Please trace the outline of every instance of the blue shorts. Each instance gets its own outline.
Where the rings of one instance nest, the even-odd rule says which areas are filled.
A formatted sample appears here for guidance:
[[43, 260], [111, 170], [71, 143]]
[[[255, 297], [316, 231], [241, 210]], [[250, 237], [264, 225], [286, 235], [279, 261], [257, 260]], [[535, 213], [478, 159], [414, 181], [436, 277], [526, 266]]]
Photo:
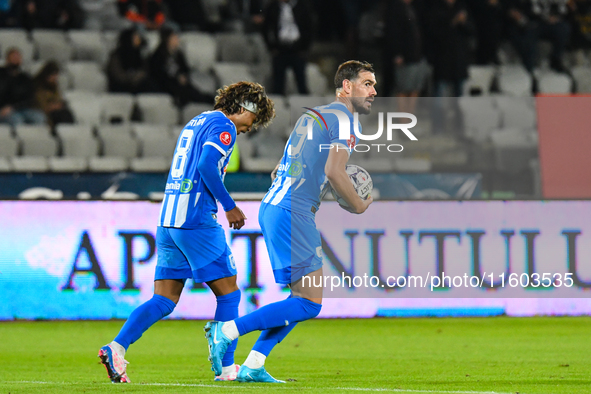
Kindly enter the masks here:
[[316, 228], [314, 218], [303, 215], [266, 203], [262, 203], [259, 212], [259, 221], [266, 245], [276, 282], [282, 284], [289, 284], [295, 282], [304, 276], [322, 267], [322, 250], [320, 234]]
[[183, 280], [189, 278], [193, 278], [195, 282], [201, 283], [232, 276], [237, 274], [234, 258], [226, 241], [225, 233], [221, 226], [208, 228], [192, 229], [183, 229], [158, 226], [156, 238], [158, 257], [155, 276], [155, 280], [168, 279], [176, 279]]

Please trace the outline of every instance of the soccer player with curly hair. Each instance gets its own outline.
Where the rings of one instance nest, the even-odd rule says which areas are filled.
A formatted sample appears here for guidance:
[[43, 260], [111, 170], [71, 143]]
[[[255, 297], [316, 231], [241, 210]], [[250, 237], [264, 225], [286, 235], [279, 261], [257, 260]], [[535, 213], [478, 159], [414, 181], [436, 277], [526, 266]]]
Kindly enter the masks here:
[[[217, 219], [217, 200], [222, 205], [230, 227], [237, 230], [244, 226], [246, 217], [231, 197], [223, 183], [225, 171], [238, 134], [250, 132], [255, 127], [268, 125], [275, 115], [274, 104], [267, 96], [264, 87], [259, 84], [250, 82], [239, 82], [218, 90], [213, 110], [202, 113], [188, 122], [179, 136], [167, 182], [160, 212], [156, 237], [158, 256], [154, 282], [154, 296], [133, 311], [114, 340], [100, 349], [98, 355], [105, 367], [112, 382], [119, 383], [130, 382], [126, 372], [127, 361], [123, 358], [129, 345], [137, 341], [148, 328], [161, 319], [172, 313], [180, 298], [186, 279], [191, 277], [197, 283], [205, 282], [216, 296], [217, 304], [215, 319], [221, 321], [233, 320], [238, 317], [238, 308], [241, 296], [236, 281], [236, 265], [222, 228]], [[222, 367], [214, 380], [235, 380], [238, 368], [234, 363], [234, 351], [237, 341], [233, 341], [222, 360]]]

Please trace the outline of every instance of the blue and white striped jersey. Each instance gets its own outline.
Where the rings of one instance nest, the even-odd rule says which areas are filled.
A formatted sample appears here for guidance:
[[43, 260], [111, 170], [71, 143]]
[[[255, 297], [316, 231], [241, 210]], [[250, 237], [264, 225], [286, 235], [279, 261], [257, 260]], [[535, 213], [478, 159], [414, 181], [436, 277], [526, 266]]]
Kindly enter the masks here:
[[[325, 167], [330, 149], [344, 149], [350, 154], [350, 147], [355, 145], [354, 124], [354, 117], [342, 102], [334, 102], [328, 105], [313, 108], [299, 118], [286, 145], [275, 180], [264, 198], [263, 202], [306, 215], [313, 216], [319, 208], [328, 181], [325, 174]], [[349, 139], [339, 139], [339, 115], [342, 122], [348, 122]], [[362, 127], [358, 122], [357, 126], [360, 133]], [[307, 138], [311, 129], [312, 139]]]
[[186, 229], [217, 226], [217, 201], [202, 179], [197, 168], [204, 146], [209, 145], [218, 150], [223, 155], [216, 166], [223, 183], [225, 172], [237, 135], [236, 126], [220, 111], [209, 111], [201, 114], [190, 121], [184, 128], [179, 137], [165, 189], [165, 196], [162, 202], [158, 225], [163, 227], [186, 228]]

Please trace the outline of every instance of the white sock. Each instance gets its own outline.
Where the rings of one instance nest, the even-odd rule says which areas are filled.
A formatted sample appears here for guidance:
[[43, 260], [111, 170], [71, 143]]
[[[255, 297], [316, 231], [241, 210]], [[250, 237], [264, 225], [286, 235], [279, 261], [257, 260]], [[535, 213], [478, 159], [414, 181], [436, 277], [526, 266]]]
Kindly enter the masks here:
[[222, 333], [231, 340], [233, 340], [239, 337], [239, 332], [236, 325], [234, 321], [228, 321], [230, 322], [225, 322], [222, 326]]
[[220, 377], [225, 377], [229, 376], [233, 374], [236, 375], [236, 365], [234, 364], [230, 365], [232, 366], [222, 367], [222, 375], [221, 373]]
[[260, 368], [264, 365], [266, 357], [266, 356], [261, 353], [257, 351], [252, 350], [245, 361], [243, 365], [244, 365], [252, 369], [256, 369]]
[[114, 341], [113, 341], [108, 345], [112, 346], [110, 347], [117, 352], [120, 357], [124, 358], [126, 352], [125, 348], [121, 345]]

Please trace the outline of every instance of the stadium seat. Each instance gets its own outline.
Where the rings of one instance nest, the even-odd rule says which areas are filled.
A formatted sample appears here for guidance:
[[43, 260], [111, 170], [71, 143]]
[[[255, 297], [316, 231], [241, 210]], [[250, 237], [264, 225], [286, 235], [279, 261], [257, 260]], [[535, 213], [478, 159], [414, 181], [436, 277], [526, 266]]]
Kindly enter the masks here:
[[529, 168], [529, 163], [531, 159], [537, 158], [538, 153], [537, 142], [537, 133], [533, 130], [507, 129], [494, 131], [491, 135], [491, 140], [494, 148], [495, 164], [496, 169], [500, 171], [518, 172], [525, 169]]
[[131, 125], [127, 123], [121, 124], [113, 124], [115, 125], [108, 124], [104, 124], [99, 126], [97, 130], [98, 130], [98, 136], [102, 138], [102, 137], [106, 137], [124, 135], [131, 136]]
[[532, 77], [525, 68], [519, 65], [506, 65], [500, 67], [498, 79], [499, 83], [499, 88], [501, 92], [510, 95], [523, 97], [524, 96], [531, 96], [533, 82]]
[[427, 172], [431, 171], [432, 164], [430, 160], [426, 159], [416, 158], [397, 158], [393, 164], [394, 170], [401, 173], [416, 172]]
[[496, 71], [494, 66], [482, 66], [472, 65], [468, 69], [469, 78], [464, 85], [464, 95], [471, 95], [472, 92], [476, 91], [480, 92], [479, 95], [486, 96], [490, 94], [490, 90], [492, 82], [495, 76]]
[[574, 79], [577, 93], [591, 93], [591, 67], [585, 66], [577, 66], [572, 69], [571, 73]]
[[153, 137], [157, 137], [170, 138], [170, 128], [165, 125], [157, 125], [137, 123], [133, 123], [131, 127], [134, 134], [138, 139], [142, 140], [146, 138]]
[[91, 61], [72, 61], [67, 64], [67, 70], [70, 75], [73, 89], [76, 90], [82, 90], [100, 93], [107, 91], [107, 79], [99, 64]]
[[5, 55], [7, 50], [12, 47], [18, 48], [22, 54], [23, 64], [26, 65], [32, 62], [35, 54], [35, 48], [33, 43], [29, 41], [26, 30], [22, 29], [0, 29], [0, 50], [3, 56]]
[[25, 137], [21, 138], [22, 144], [22, 156], [43, 156], [48, 157], [57, 155], [58, 151], [58, 142], [53, 137], [47, 136], [39, 135], [32, 138], [30, 137]]
[[176, 145], [176, 139], [170, 136], [166, 135], [161, 135], [159, 136], [153, 135], [149, 136], [145, 136], [141, 141], [141, 157], [162, 157], [167, 158], [169, 166], [174, 153]]
[[251, 41], [248, 36], [242, 33], [236, 33], [232, 32], [230, 33], [218, 33], [215, 37], [217, 43], [218, 53], [217, 58], [219, 62], [226, 62], [247, 63], [251, 64], [255, 62], [256, 58], [256, 52]]
[[191, 73], [190, 79], [193, 84], [200, 92], [205, 93], [215, 94], [218, 87], [217, 82], [214, 76], [210, 73], [204, 73], [198, 70], [199, 69], [194, 69]]
[[129, 168], [127, 159], [120, 157], [106, 157], [93, 157], [89, 158], [89, 169], [94, 172], [116, 172], [125, 171]]
[[13, 171], [13, 167], [10, 159], [7, 157], [0, 156], [0, 173], [12, 172]]
[[18, 125], [15, 129], [16, 134], [18, 138], [25, 139], [34, 139], [38, 137], [47, 138], [51, 138], [51, 131], [48, 125]]
[[46, 172], [49, 170], [48, 161], [46, 157], [40, 156], [18, 156], [11, 159], [11, 164], [13, 171], [18, 172]]
[[137, 95], [137, 102], [143, 116], [143, 121], [147, 123], [172, 125], [178, 123], [178, 111], [173, 104], [172, 97], [166, 94], [148, 93]]
[[38, 51], [39, 59], [44, 60], [55, 60], [62, 64], [64, 64], [72, 58], [73, 49], [68, 41], [64, 32], [59, 30], [39, 29], [34, 29], [32, 32], [32, 37]]
[[101, 103], [99, 95], [89, 91], [71, 91], [63, 93], [73, 113], [76, 122], [93, 126], [100, 124], [101, 114]]
[[66, 138], [87, 137], [91, 137], [93, 134], [93, 130], [91, 126], [82, 124], [58, 124], [56, 127], [56, 135], [62, 139]]
[[217, 53], [217, 44], [215, 39], [212, 35], [205, 33], [187, 32], [181, 34], [181, 42], [188, 62], [191, 68], [198, 69], [201, 73], [206, 73], [210, 71], [216, 61]]
[[11, 135], [0, 132], [0, 157], [4, 158], [17, 156], [19, 151], [19, 141]]
[[49, 157], [48, 160], [48, 164], [50, 171], [55, 172], [82, 172], [87, 171], [88, 167], [88, 162], [86, 158], [76, 157]]
[[130, 167], [133, 171], [138, 172], [166, 172], [170, 169], [171, 163], [170, 159], [163, 157], [143, 157], [131, 159], [130, 163]]
[[72, 45], [74, 53], [73, 56], [76, 60], [93, 61], [101, 65], [106, 63], [108, 52], [101, 32], [97, 31], [83, 30], [70, 30], [67, 34]]
[[91, 136], [78, 136], [74, 137], [61, 138], [62, 154], [63, 157], [80, 157], [85, 158], [96, 156], [99, 154], [99, 141], [95, 138]]
[[129, 135], [123, 135], [117, 135], [103, 136], [101, 137], [103, 144], [103, 155], [113, 157], [121, 157], [130, 159], [138, 156], [138, 142], [133, 138]]
[[213, 67], [214, 72], [219, 81], [220, 85], [230, 85], [230, 84], [242, 81], [255, 81], [255, 79], [250, 72], [248, 65], [241, 63], [215, 63]]
[[134, 98], [132, 94], [124, 93], [107, 93], [101, 96], [101, 117], [103, 123], [128, 123], [131, 119], [134, 102]]
[[500, 126], [500, 113], [494, 106], [494, 102], [492, 98], [488, 97], [468, 97], [459, 97], [458, 103], [462, 113], [465, 135], [476, 141], [482, 141], [488, 138], [489, 133]]
[[531, 129], [535, 128], [536, 122], [536, 114], [534, 105], [535, 101], [533, 97], [495, 96], [495, 101], [497, 106], [501, 112], [502, 124], [504, 128]]
[[190, 103], [185, 106], [182, 111], [182, 116], [181, 123], [184, 125], [195, 117], [204, 112], [213, 110], [213, 106], [209, 104]]
[[538, 92], [544, 94], [568, 94], [572, 92], [572, 81], [570, 77], [566, 74], [562, 73], [558, 73], [551, 71], [546, 71], [548, 72], [541, 73], [538, 78]]
[[291, 115], [289, 110], [286, 106], [283, 96], [274, 96], [270, 97], [274, 102], [275, 106], [275, 111], [276, 115], [272, 122], [268, 127], [268, 128], [272, 134], [282, 137], [288, 137], [292, 130], [293, 125], [295, 125], [295, 119], [291, 119]]

